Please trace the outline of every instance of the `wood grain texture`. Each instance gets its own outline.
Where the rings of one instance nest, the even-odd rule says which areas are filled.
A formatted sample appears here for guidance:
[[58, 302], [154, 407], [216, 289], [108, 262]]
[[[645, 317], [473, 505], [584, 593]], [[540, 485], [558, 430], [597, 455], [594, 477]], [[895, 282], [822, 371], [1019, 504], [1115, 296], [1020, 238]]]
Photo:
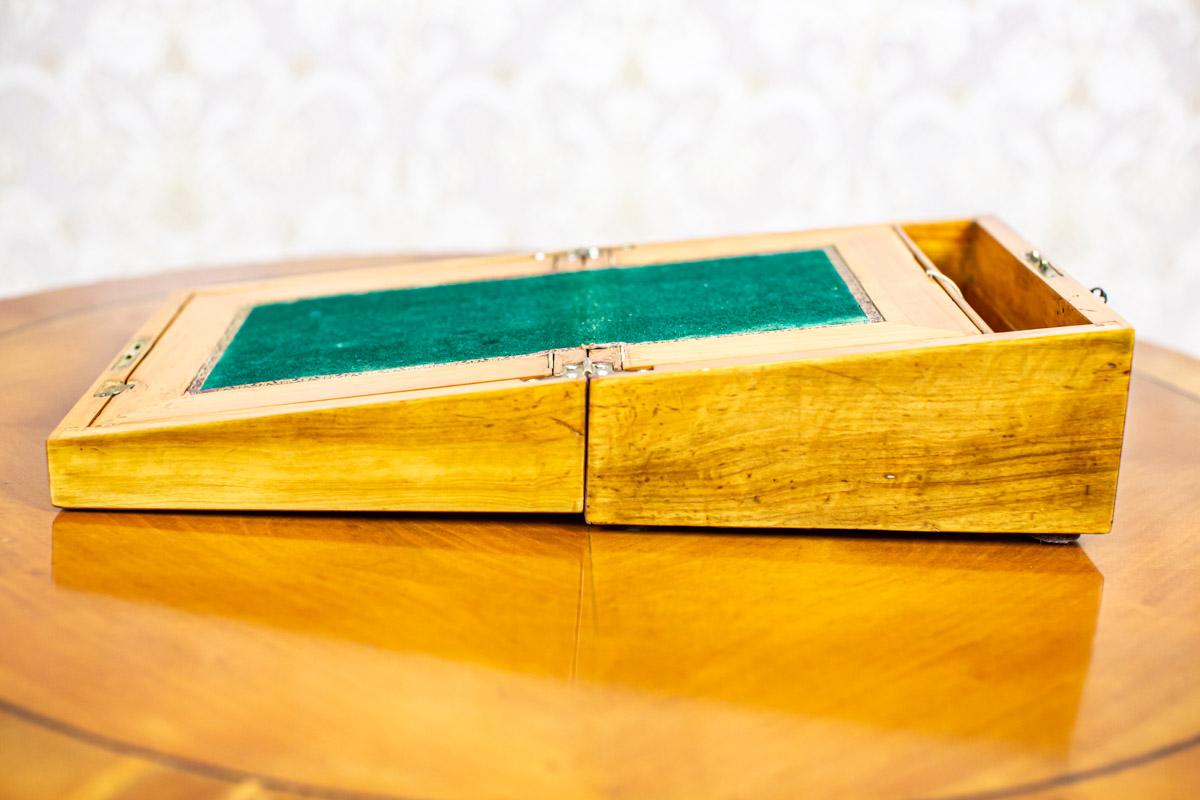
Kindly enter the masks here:
[[323, 510], [527, 511], [568, 512], [581, 511], [586, 388], [581, 380], [549, 379], [540, 383], [499, 382], [490, 386], [406, 392], [370, 398], [279, 407], [258, 414], [61, 430], [47, 442], [54, 504], [64, 507]]
[[590, 388], [586, 512], [589, 522], [607, 524], [750, 526], [950, 531], [1098, 533], [1109, 531], [1119, 466], [1132, 343], [1129, 329], [1098, 330], [1041, 336], [997, 335], [968, 343], [942, 342], [930, 346], [701, 370], [622, 374], [593, 380]]
[[165, 279], [139, 300], [136, 284], [68, 292], [65, 310], [50, 296], [0, 302], [0, 321], [23, 320], [0, 333], [8, 379], [0, 386], [0, 521], [0, 797], [24, 800], [363, 798], [921, 797], [1078, 799], [1146, 797], [1191, 800], [1200, 782], [1200, 580], [1200, 454], [1190, 433], [1200, 429], [1200, 400], [1182, 388], [1200, 367], [1140, 344], [1133, 379], [1114, 534], [1055, 548], [1019, 538], [672, 530], [641, 533], [586, 527], [574, 518], [409, 514], [371, 515], [61, 512], [50, 506], [44, 437], [172, 285]]

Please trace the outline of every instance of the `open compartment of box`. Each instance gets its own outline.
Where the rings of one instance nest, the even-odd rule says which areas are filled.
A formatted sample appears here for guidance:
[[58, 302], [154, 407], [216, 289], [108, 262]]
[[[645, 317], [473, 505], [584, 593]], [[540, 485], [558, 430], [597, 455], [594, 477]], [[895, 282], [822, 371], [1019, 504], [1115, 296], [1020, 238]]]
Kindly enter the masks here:
[[371, 510], [580, 511], [599, 523], [1061, 532], [1108, 530], [1120, 450], [1132, 331], [1120, 318], [993, 218], [940, 223], [865, 226], [796, 233], [389, 265], [187, 292], [149, 322], [52, 435], [48, 444], [54, 501], [71, 507]]

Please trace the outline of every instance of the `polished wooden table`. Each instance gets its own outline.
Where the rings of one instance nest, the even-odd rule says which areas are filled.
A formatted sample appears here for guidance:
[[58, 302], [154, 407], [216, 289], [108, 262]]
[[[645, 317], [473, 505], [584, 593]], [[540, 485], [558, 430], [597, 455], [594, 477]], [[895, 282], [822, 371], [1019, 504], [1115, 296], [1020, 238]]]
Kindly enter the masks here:
[[1137, 352], [1115, 532], [1059, 547], [1019, 537], [848, 535], [588, 529], [575, 518], [465, 516], [58, 512], [48, 501], [44, 448], [47, 433], [170, 288], [206, 282], [330, 267], [314, 262], [144, 278], [0, 302], [0, 798], [484, 798], [859, 797], [1053, 798], [1200, 797], [1200, 363], [1163, 349], [1143, 346]]

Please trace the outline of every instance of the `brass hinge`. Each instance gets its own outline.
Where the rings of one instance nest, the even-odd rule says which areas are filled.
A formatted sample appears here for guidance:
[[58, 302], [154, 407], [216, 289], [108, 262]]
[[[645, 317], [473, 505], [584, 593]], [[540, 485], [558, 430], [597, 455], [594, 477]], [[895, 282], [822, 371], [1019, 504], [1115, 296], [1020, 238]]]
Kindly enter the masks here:
[[1030, 250], [1025, 255], [1026, 260], [1033, 266], [1045, 277], [1050, 278], [1059, 277], [1063, 274], [1052, 264], [1052, 262], [1037, 250]]
[[603, 357], [593, 358], [587, 352], [581, 359], [568, 357], [556, 352], [551, 354], [551, 373], [548, 377], [586, 378], [593, 377], [602, 377], [623, 371], [623, 360], [624, 349], [623, 345], [605, 347]]
[[534, 261], [550, 261], [550, 271], [557, 271], [565, 269], [581, 269], [614, 266], [616, 252], [632, 249], [632, 244], [622, 246], [587, 246], [552, 252], [539, 251], [533, 254]]
[[143, 354], [152, 339], [148, 336], [144, 336], [135, 340], [130, 346], [117, 360], [110, 369], [110, 371], [118, 371], [130, 366]]
[[621, 370], [619, 366], [611, 361], [603, 360], [593, 360], [588, 355], [580, 362], [569, 363], [564, 365], [564, 375], [568, 377], [605, 376]]
[[121, 381], [108, 381], [103, 384], [99, 390], [94, 393], [94, 397], [101, 398], [106, 398], [115, 396], [123, 392], [134, 388], [134, 384]]

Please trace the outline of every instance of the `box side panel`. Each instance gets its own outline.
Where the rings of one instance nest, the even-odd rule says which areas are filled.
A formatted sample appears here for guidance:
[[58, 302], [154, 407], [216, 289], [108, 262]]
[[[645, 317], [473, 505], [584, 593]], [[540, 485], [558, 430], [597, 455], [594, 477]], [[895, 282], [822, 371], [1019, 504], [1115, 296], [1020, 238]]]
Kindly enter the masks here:
[[1112, 328], [1072, 334], [1001, 334], [966, 343], [702, 371], [616, 376], [593, 380], [590, 392], [586, 518], [593, 523], [1046, 533], [1106, 532], [1110, 529], [1121, 448], [1132, 345], [1132, 330]]
[[465, 392], [212, 420], [64, 431], [48, 443], [53, 502], [63, 507], [214, 509], [579, 512], [582, 505], [586, 384], [582, 380], [554, 379], [510, 388]]

